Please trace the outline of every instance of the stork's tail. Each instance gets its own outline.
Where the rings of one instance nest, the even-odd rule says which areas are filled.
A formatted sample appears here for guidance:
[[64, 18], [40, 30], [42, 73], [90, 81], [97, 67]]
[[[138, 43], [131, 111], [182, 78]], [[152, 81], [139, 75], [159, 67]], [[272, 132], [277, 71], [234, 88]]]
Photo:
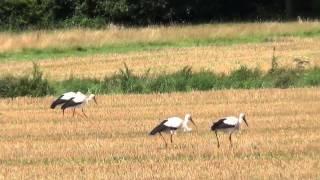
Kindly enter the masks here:
[[65, 102], [66, 101], [60, 98], [64, 95], [62, 95], [56, 99], [51, 105], [50, 108], [53, 109], [57, 106]]
[[51, 104], [50, 108], [53, 109], [58, 105], [59, 105], [58, 101], [57, 100], [55, 101]]
[[163, 131], [165, 128], [164, 123], [168, 120], [165, 120], [162, 122], [152, 130], [149, 134], [150, 135], [154, 135], [159, 132]]
[[154, 135], [159, 132], [159, 126], [158, 126], [152, 130], [149, 134], [150, 135]]
[[212, 125], [211, 128], [212, 131], [215, 131], [216, 128], [215, 125]]

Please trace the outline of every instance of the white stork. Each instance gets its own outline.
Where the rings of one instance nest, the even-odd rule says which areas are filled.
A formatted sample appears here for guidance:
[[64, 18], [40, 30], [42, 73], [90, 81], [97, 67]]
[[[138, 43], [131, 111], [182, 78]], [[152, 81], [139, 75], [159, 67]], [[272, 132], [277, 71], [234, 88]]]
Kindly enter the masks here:
[[246, 118], [244, 113], [240, 113], [239, 118], [233, 116], [229, 117], [222, 118], [220, 119], [211, 126], [211, 130], [214, 131], [217, 139], [219, 149], [220, 145], [217, 133], [219, 131], [221, 131], [229, 134], [229, 139], [231, 147], [232, 145], [232, 141], [231, 136], [234, 132], [238, 132], [240, 129], [240, 124], [244, 121], [248, 128], [248, 122], [247, 124]]
[[76, 96], [72, 98], [66, 102], [61, 106], [62, 111], [64, 116], [64, 110], [67, 108], [74, 108], [73, 111], [73, 115], [74, 117], [75, 109], [76, 108], [82, 108], [82, 111], [85, 117], [87, 117], [87, 116], [84, 112], [83, 106], [85, 106], [89, 101], [93, 99], [96, 104], [97, 104], [97, 102], [94, 94], [91, 94], [88, 96], [85, 95], [80, 92], [77, 92]]
[[197, 127], [193, 120], [191, 116], [191, 114], [186, 114], [184, 120], [178, 117], [170, 117], [164, 120], [149, 133], [149, 135], [154, 135], [157, 133], [159, 133], [165, 143], [166, 148], [167, 147], [167, 143], [165, 139], [162, 135], [161, 133], [164, 132], [169, 132], [171, 136], [170, 138], [171, 142], [172, 144], [173, 142], [172, 138], [175, 133], [176, 135], [176, 130], [178, 129], [182, 129], [184, 132], [193, 130], [191, 129], [193, 128], [188, 127], [188, 122], [191, 121], [191, 123], [195, 125], [195, 127]]
[[68, 92], [63, 94], [54, 101], [53, 102], [50, 107], [52, 109], [56, 108], [55, 107], [63, 104], [70, 100], [72, 98], [76, 97], [76, 94], [78, 93], [72, 92]]

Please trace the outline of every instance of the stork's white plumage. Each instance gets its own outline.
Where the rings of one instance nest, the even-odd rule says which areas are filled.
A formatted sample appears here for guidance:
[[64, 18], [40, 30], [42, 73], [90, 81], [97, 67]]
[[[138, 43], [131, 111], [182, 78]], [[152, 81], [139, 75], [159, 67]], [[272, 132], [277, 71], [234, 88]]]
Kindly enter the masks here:
[[52, 109], [53, 109], [57, 106], [65, 103], [71, 99], [72, 98], [76, 97], [76, 94], [78, 93], [72, 92], [69, 92], [65, 93], [60, 96], [54, 101], [53, 102], [50, 107]]
[[220, 145], [217, 133], [219, 131], [221, 131], [229, 134], [229, 139], [231, 147], [232, 145], [232, 140], [231, 135], [235, 132], [239, 131], [240, 129], [240, 124], [243, 122], [245, 122], [248, 127], [248, 124], [244, 113], [240, 113], [239, 118], [233, 116], [222, 118], [220, 119], [211, 126], [211, 130], [215, 132], [218, 144], [218, 149], [220, 146]]
[[74, 97], [70, 99], [62, 105], [61, 109], [63, 110], [63, 116], [64, 114], [64, 110], [68, 108], [74, 108], [73, 111], [73, 117], [75, 113], [75, 108], [82, 108], [82, 111], [85, 117], [87, 117], [88, 116], [84, 113], [83, 106], [85, 106], [92, 98], [97, 105], [97, 102], [94, 94], [90, 94], [88, 97], [80, 92], [77, 92], [75, 96], [76, 97]]
[[164, 120], [149, 133], [150, 135], [154, 135], [158, 133], [160, 134], [165, 143], [165, 146], [167, 146], [167, 143], [165, 139], [162, 135], [161, 133], [164, 132], [169, 132], [171, 136], [170, 137], [171, 143], [173, 142], [172, 138], [175, 133], [176, 135], [176, 130], [181, 129], [185, 132], [185, 131], [189, 131], [193, 130], [189, 127], [188, 128], [188, 123], [189, 121], [195, 125], [196, 126], [191, 116], [191, 114], [186, 114], [184, 119], [182, 119], [178, 117], [170, 117]]

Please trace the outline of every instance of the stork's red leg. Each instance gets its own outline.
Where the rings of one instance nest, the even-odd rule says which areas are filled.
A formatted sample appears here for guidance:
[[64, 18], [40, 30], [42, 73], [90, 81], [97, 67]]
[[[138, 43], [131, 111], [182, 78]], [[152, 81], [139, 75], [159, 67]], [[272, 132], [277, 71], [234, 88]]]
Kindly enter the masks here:
[[159, 133], [165, 143], [165, 147], [167, 147], [167, 143], [165, 139], [162, 135], [160, 131]]
[[217, 139], [218, 145], [217, 145], [219, 149], [220, 145], [218, 137], [217, 132], [216, 130], [215, 133]]
[[85, 117], [87, 118], [87, 115], [85, 113], [83, 108], [82, 107], [82, 111]]
[[230, 133], [229, 138], [231, 148], [232, 146], [232, 138], [231, 137], [232, 133]]

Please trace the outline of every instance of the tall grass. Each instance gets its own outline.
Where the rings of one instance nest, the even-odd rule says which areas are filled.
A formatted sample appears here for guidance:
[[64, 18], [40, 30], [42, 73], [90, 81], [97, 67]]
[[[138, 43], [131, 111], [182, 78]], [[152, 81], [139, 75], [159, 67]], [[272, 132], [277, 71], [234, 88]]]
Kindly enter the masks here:
[[11, 33], [0, 33], [0, 60], [32, 60], [56, 57], [77, 56], [84, 56], [101, 53], [119, 53], [124, 52], [148, 50], [164, 48], [192, 47], [214, 45], [224, 45], [244, 43], [251, 43], [275, 41], [277, 38], [286, 37], [319, 37], [320, 33], [320, 29], [319, 22], [289, 23], [283, 23], [270, 22], [266, 23], [251, 23], [229, 24], [213, 24], [180, 26], [170, 26], [166, 27], [160, 26], [154, 26], [143, 28], [125, 28], [117, 27], [100, 30], [77, 29], [54, 31], [44, 31], [26, 32], [17, 34]]
[[2, 43], [0, 46], [0, 52], [11, 51], [19, 51], [28, 48], [42, 49], [47, 48], [64, 48], [73, 47], [100, 46], [108, 44], [152, 43], [171, 42], [175, 42], [183, 40], [195, 40], [218, 39], [235, 39], [245, 37], [254, 37], [258, 36], [271, 37], [274, 35], [280, 35], [291, 36], [295, 34], [301, 36], [315, 36], [319, 35], [319, 22], [314, 21], [300, 23], [296, 22], [282, 23], [276, 22], [254, 23], [230, 23], [210, 24], [190, 25], [154, 26], [150, 26], [142, 28], [136, 28], [132, 27], [127, 28], [121, 27], [107, 27], [101, 30], [83, 29], [79, 28], [62, 30], [42, 31], [28, 31], [20, 33], [2, 32], [0, 34], [0, 39]]
[[269, 88], [280, 88], [301, 87], [320, 86], [320, 68], [316, 67], [311, 69], [304, 70], [296, 68], [295, 69], [273, 68], [265, 74], [259, 68], [251, 69], [243, 66], [227, 75], [204, 70], [199, 72], [193, 72], [191, 67], [187, 66], [176, 72], [172, 73], [163, 73], [157, 76], [151, 74], [149, 70], [141, 75], [136, 75], [125, 63], [124, 67], [112, 76], [106, 76], [103, 80], [93, 79], [81, 79], [71, 76], [68, 80], [60, 81], [50, 82], [42, 77], [42, 74], [37, 65], [34, 65], [34, 69], [31, 75], [25, 76], [19, 78], [11, 76], [6, 76], [0, 79], [0, 97], [30, 96], [42, 96], [54, 94], [60, 94], [67, 91], [78, 91], [102, 94], [116, 94], [139, 93], [164, 93], [177, 92], [200, 91], [227, 89], [246, 89]]
[[49, 94], [53, 94], [55, 92], [54, 89], [49, 83], [47, 79], [43, 78], [43, 75], [39, 68], [37, 64], [34, 64], [32, 73], [30, 75], [26, 75], [22, 77], [15, 77], [10, 75], [6, 76], [1, 79], [0, 80], [0, 96], [3, 97], [7, 97], [26, 96], [30, 96], [35, 97], [44, 96]]
[[284, 88], [297, 87], [316, 86], [320, 85], [319, 77], [320, 69], [316, 67], [308, 70], [290, 69], [278, 68], [268, 72], [264, 73], [260, 70], [256, 68], [252, 70], [242, 65], [239, 69], [232, 71], [229, 75], [219, 74], [209, 71], [192, 72], [192, 68], [187, 66], [177, 72], [169, 74], [163, 73], [162, 75], [154, 77], [155, 76], [150, 75], [149, 71], [140, 76], [134, 75], [132, 71], [125, 66], [121, 73], [103, 80], [100, 84], [102, 89], [100, 92], [109, 93], [150, 93], [154, 92], [161, 93], [170, 92], [201, 91], [223, 89], [245, 89], [268, 88]]

